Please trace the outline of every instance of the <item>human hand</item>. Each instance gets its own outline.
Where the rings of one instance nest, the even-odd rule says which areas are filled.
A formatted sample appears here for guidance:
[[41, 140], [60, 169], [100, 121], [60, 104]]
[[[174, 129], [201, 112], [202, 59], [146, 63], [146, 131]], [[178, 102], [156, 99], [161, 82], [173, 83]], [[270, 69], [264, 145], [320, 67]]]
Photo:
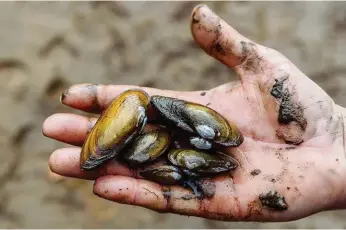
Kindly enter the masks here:
[[[298, 219], [318, 212], [343, 207], [345, 194], [344, 178], [346, 166], [344, 143], [344, 109], [334, 103], [330, 97], [279, 52], [257, 44], [241, 35], [204, 5], [199, 5], [193, 11], [191, 17], [191, 30], [194, 39], [205, 52], [238, 73], [240, 80], [222, 85], [207, 91], [205, 95], [201, 91], [183, 92], [162, 90], [151, 88], [141, 88], [151, 95], [162, 95], [207, 105], [217, 111], [237, 125], [244, 135], [244, 143], [236, 148], [226, 150], [240, 162], [240, 166], [230, 174], [215, 177], [216, 192], [212, 198], [185, 200], [183, 196], [192, 192], [178, 186], [161, 186], [153, 182], [145, 180], [139, 176], [138, 172], [129, 169], [115, 161], [110, 161], [95, 171], [81, 171], [79, 162], [81, 147], [87, 134], [95, 123], [97, 119], [71, 114], [54, 114], [43, 123], [43, 133], [48, 137], [77, 146], [72, 148], [57, 149], [51, 156], [49, 162], [50, 170], [64, 176], [84, 179], [95, 180], [94, 193], [105, 199], [121, 203], [145, 207], [160, 212], [175, 213], [212, 219], [231, 221], [286, 221]], [[125, 90], [136, 86], [120, 85], [100, 85], [83, 84], [70, 87], [62, 96], [62, 103], [76, 109], [89, 112], [99, 113], [107, 107], [115, 97]], [[274, 191], [284, 196], [289, 208], [284, 211], [267, 208], [259, 202], [259, 195]]]

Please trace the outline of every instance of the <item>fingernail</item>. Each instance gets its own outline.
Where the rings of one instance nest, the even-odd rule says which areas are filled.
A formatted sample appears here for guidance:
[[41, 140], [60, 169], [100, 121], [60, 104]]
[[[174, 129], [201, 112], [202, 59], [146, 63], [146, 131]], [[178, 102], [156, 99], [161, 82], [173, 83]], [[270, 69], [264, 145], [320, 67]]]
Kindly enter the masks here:
[[[97, 99], [97, 94], [99, 85], [97, 84], [78, 84], [80, 85], [75, 85], [71, 86], [63, 92], [60, 98], [60, 102], [64, 104], [65, 104], [75, 103], [75, 99], [76, 100], [88, 101], [87, 102], [87, 104], [93, 104], [91, 103], [93, 102], [97, 102], [96, 97]], [[88, 102], [90, 99], [92, 102]], [[96, 107], [100, 105], [95, 105]]]
[[101, 177], [96, 180], [93, 187], [93, 193], [98, 196], [104, 198], [109, 192], [109, 185], [111, 182], [111, 176], [103, 176], [105, 177]]
[[66, 96], [66, 94], [68, 91], [68, 89], [64, 91], [60, 97], [60, 103], [64, 104], [64, 100]]

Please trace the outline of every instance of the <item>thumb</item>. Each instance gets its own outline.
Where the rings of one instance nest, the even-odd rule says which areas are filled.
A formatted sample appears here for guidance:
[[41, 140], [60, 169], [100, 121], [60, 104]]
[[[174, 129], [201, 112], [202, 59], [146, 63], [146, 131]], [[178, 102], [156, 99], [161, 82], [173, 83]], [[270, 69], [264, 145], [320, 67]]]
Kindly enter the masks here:
[[192, 12], [190, 20], [190, 27], [192, 35], [197, 44], [208, 54], [229, 67], [234, 68], [246, 62], [251, 57], [251, 63], [260, 61], [260, 57], [257, 54], [258, 45], [242, 35], [238, 32], [212, 11], [205, 5], [203, 4], [195, 6]]

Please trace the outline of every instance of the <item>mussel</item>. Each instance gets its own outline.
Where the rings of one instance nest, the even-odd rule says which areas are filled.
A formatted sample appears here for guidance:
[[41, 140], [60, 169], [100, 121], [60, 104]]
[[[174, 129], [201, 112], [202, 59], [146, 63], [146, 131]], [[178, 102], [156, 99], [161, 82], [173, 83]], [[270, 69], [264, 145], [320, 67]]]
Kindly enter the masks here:
[[212, 147], [210, 141], [226, 147], [236, 147], [242, 144], [244, 139], [242, 134], [236, 125], [219, 114], [219, 113], [212, 109], [203, 105], [174, 98], [161, 96], [152, 96], [150, 102], [153, 108], [157, 110], [160, 118], [172, 126], [176, 126], [184, 130], [197, 135], [200, 138], [194, 139], [190, 143], [196, 147], [202, 149], [209, 149]]
[[147, 122], [147, 118], [146, 111], [150, 103], [150, 98], [148, 94], [142, 90], [138, 89], [131, 89], [120, 94], [102, 114], [87, 137], [82, 148], [81, 154], [80, 165], [83, 170], [92, 170], [104, 162], [114, 157], [129, 143], [136, 137], [138, 136], [145, 126]]
[[132, 167], [137, 167], [145, 163], [151, 162], [155, 160], [164, 153], [170, 144], [170, 134], [167, 130], [163, 129], [157, 129], [144, 133], [140, 134], [137, 138], [126, 147], [123, 152], [123, 159]]
[[[242, 144], [244, 137], [236, 125], [226, 119], [214, 110], [202, 105], [173, 98], [160, 96], [150, 96], [141, 89], [130, 89], [119, 95], [101, 115], [95, 125], [87, 136], [81, 151], [80, 167], [84, 170], [91, 170], [99, 166], [106, 161], [116, 157], [120, 161], [125, 161], [129, 167], [139, 169], [139, 174], [146, 179], [162, 185], [179, 185], [191, 189], [198, 198], [211, 197], [215, 192], [216, 187], [211, 178], [217, 174], [234, 170], [238, 165], [237, 160], [221, 151], [212, 149], [216, 147], [236, 147]], [[146, 115], [150, 114], [151, 121]]]
[[164, 165], [155, 165], [148, 167], [138, 173], [144, 178], [148, 180], [150, 180], [163, 185], [174, 185], [181, 184], [184, 178], [183, 174], [179, 168], [175, 166], [171, 165], [167, 165], [163, 164]]
[[200, 150], [192, 149], [171, 149], [168, 153], [168, 158], [170, 162], [174, 165], [182, 168], [186, 170], [185, 174], [188, 174], [190, 170], [190, 172], [200, 174], [201, 176], [206, 175], [206, 176], [229, 171], [234, 169], [238, 166], [238, 162], [230, 156], [226, 154], [216, 151], [212, 153], [206, 152]]

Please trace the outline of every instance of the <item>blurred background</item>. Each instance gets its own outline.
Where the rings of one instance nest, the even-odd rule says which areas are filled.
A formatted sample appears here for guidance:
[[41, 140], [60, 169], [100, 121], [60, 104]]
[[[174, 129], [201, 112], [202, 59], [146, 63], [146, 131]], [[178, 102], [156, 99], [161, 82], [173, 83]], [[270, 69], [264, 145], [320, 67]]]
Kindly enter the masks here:
[[[46, 117], [57, 112], [77, 112], [60, 104], [59, 98], [64, 89], [75, 83], [128, 84], [180, 90], [199, 90], [208, 89], [237, 78], [230, 70], [207, 55], [194, 43], [189, 28], [190, 11], [200, 2], [172, 2], [0, 2], [0, 94], [1, 111], [0, 137], [0, 228], [342, 228], [346, 227], [345, 211], [321, 213], [298, 221], [278, 224], [248, 223], [231, 223], [211, 221], [198, 218], [158, 214], [147, 209], [108, 202], [93, 195], [91, 182], [62, 178], [49, 173], [47, 162], [52, 151], [65, 145], [44, 137], [41, 132], [41, 126]], [[204, 2], [240, 32], [256, 42], [276, 49], [288, 57], [305, 73], [320, 85], [341, 105], [346, 106], [346, 2]]]

